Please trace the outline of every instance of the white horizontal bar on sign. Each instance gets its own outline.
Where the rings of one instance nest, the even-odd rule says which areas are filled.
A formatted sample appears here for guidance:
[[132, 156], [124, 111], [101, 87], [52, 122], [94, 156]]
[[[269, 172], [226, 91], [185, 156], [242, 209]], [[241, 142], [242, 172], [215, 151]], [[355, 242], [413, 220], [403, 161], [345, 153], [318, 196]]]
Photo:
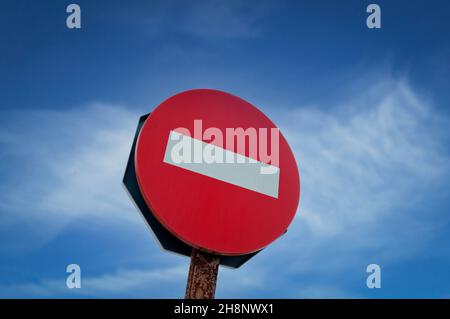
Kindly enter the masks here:
[[[227, 183], [263, 194], [271, 197], [278, 198], [279, 178], [279, 168], [250, 158], [215, 145], [204, 142], [179, 133], [174, 131], [170, 131], [169, 137], [163, 161], [168, 164], [216, 179]], [[203, 151], [206, 147], [215, 154], [223, 154], [223, 163], [218, 163], [213, 161], [205, 162], [203, 155]], [[178, 153], [180, 148], [189, 153], [189, 160], [180, 160]], [[191, 158], [197, 150], [201, 150], [201, 161], [194, 162]], [[270, 171], [272, 174], [262, 173], [263, 167], [265, 171]], [[228, 158], [234, 158], [234, 162], [227, 162]]]

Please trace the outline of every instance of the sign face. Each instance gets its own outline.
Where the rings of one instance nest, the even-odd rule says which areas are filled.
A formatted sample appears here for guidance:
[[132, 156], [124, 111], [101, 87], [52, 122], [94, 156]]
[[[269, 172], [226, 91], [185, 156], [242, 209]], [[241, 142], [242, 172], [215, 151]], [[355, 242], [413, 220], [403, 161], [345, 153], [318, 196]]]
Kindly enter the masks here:
[[298, 169], [293, 155], [285, 139], [274, 124], [261, 112], [249, 103], [237, 97], [221, 91], [201, 89], [188, 91], [176, 95], [163, 102], [147, 118], [141, 130], [136, 144], [135, 163], [137, 181], [144, 200], [160, 223], [171, 233], [185, 243], [196, 248], [227, 256], [248, 254], [262, 249], [283, 234], [294, 217], [299, 202], [300, 186]]

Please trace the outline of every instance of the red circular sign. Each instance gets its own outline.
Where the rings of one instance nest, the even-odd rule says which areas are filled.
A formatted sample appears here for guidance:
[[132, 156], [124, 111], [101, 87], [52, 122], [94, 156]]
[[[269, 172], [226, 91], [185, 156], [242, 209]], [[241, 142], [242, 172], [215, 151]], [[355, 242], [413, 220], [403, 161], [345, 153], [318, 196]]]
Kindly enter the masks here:
[[144, 199], [158, 220], [174, 235], [193, 247], [224, 255], [237, 255], [250, 253], [262, 249], [283, 234], [294, 217], [299, 201], [300, 187], [299, 172], [292, 152], [285, 139], [272, 122], [254, 106], [238, 97], [217, 90], [200, 89], [183, 92], [167, 99], [152, 112], [144, 124], [137, 141], [135, 159], [137, 180]]

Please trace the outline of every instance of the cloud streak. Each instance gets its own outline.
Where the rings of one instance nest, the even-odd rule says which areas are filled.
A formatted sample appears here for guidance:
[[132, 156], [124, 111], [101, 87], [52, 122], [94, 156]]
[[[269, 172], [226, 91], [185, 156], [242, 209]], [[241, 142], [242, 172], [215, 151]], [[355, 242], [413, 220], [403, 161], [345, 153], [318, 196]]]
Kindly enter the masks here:
[[[364, 274], [364, 265], [374, 262], [387, 265], [422, 252], [439, 231], [440, 225], [449, 221], [444, 213], [431, 212], [428, 205], [432, 192], [446, 183], [449, 172], [449, 156], [446, 148], [448, 119], [440, 115], [430, 102], [419, 96], [404, 80], [396, 80], [386, 77], [359, 94], [353, 94], [354, 98], [326, 107], [314, 108], [310, 107], [298, 108], [279, 117], [282, 129], [293, 148], [299, 162], [302, 188], [301, 201], [299, 212], [285, 237], [273, 246], [273, 254], [282, 257], [270, 264], [270, 269], [285, 268], [291, 275], [285, 277], [298, 276], [299, 290], [311, 283], [303, 274], [321, 273], [324, 277], [331, 273], [351, 273], [354, 278], [358, 272]], [[338, 297], [332, 288], [328, 293], [324, 292], [323, 297]], [[329, 278], [328, 284], [340, 286], [332, 281], [338, 277]], [[283, 278], [275, 278], [280, 282], [284, 282]]]
[[28, 236], [35, 238], [30, 242], [29, 238], [19, 238], [1, 246], [2, 251], [10, 245], [15, 246], [24, 240], [28, 247], [38, 246], [50, 240], [70, 224], [83, 219], [88, 220], [88, 226], [96, 225], [96, 220], [114, 224], [134, 224], [141, 221], [120, 183], [123, 175], [139, 113], [132, 112], [123, 107], [94, 103], [77, 109], [61, 111], [51, 110], [43, 111], [15, 112], [2, 116], [4, 122], [0, 131], [2, 156], [10, 166], [4, 164], [1, 168], [3, 179], [0, 185], [0, 214], [2, 221], [0, 226], [1, 234], [12, 236], [10, 228], [19, 227], [27, 230]]
[[[50, 279], [44, 280], [38, 283], [18, 284], [0, 286], [0, 296], [4, 298], [18, 297], [37, 298], [55, 298], [63, 296], [71, 298], [98, 298], [102, 297], [117, 298], [161, 298], [161, 296], [176, 298], [181, 298], [183, 295], [183, 287], [177, 283], [186, 279], [187, 270], [185, 265], [178, 265], [172, 267], [141, 270], [120, 270], [114, 273], [101, 275], [96, 277], [88, 276], [82, 277], [81, 282], [81, 288], [77, 289], [69, 289], [66, 285], [66, 277], [61, 277], [58, 279]], [[83, 275], [83, 268], [80, 273]]]

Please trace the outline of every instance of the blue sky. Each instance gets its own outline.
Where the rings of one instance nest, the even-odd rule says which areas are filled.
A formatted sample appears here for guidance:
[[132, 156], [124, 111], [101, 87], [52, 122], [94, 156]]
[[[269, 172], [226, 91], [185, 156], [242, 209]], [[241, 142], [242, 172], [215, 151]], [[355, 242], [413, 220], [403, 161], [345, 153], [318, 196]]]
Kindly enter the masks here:
[[[357, 298], [450, 297], [450, 263], [449, 134], [450, 41], [449, 4], [445, 1], [377, 1], [382, 11], [382, 29], [370, 30], [365, 26], [367, 1], [126, 1], [76, 1], [82, 9], [82, 30], [70, 30], [65, 27], [67, 1], [1, 1], [0, 22], [0, 297], [102, 298], [106, 297], [177, 298], [184, 294], [189, 259], [162, 251], [122, 188], [121, 180], [138, 118], [175, 93], [192, 88], [216, 88], [238, 95], [259, 107], [278, 124], [294, 150], [300, 169], [302, 188], [300, 209], [287, 234], [238, 270], [220, 269], [217, 297]], [[382, 289], [367, 289], [365, 267], [374, 262], [382, 267]], [[65, 267], [74, 262], [82, 268], [82, 289], [67, 289]]]

